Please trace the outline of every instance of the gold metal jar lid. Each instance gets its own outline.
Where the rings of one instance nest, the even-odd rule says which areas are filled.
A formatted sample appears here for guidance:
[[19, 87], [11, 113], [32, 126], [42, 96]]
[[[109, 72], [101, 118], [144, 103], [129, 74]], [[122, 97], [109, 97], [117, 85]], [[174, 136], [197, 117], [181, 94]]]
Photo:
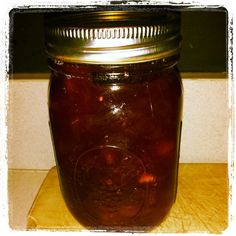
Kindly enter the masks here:
[[96, 64], [122, 64], [143, 62], [155, 60], [172, 56], [178, 54], [180, 49], [180, 17], [179, 12], [159, 10], [157, 11], [109, 11], [83, 12], [70, 14], [49, 18], [46, 23], [46, 51], [48, 56], [66, 62]]

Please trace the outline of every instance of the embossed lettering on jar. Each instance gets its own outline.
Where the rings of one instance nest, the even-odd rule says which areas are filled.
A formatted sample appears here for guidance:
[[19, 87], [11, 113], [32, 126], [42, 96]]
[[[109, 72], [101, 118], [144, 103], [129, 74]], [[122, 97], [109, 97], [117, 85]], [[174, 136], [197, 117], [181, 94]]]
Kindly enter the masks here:
[[100, 229], [113, 230], [150, 231], [163, 222], [176, 198], [181, 124], [182, 102], [182, 88], [181, 79], [176, 68], [180, 47], [180, 16], [178, 12], [164, 10], [160, 9], [152, 12], [130, 11], [106, 11], [68, 14], [60, 16], [48, 17], [46, 31], [46, 46], [51, 74], [49, 97], [49, 110], [51, 131], [61, 189], [66, 203], [73, 216], [86, 228], [96, 230]]

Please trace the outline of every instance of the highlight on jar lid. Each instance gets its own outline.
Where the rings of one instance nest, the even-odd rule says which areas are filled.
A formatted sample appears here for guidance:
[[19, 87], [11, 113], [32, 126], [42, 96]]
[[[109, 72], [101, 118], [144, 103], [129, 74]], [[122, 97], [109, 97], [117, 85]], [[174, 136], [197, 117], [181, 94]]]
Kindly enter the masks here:
[[46, 22], [46, 51], [49, 57], [57, 59], [66, 62], [96, 64], [121, 64], [145, 62], [164, 58], [179, 54], [181, 37], [180, 34], [180, 12], [163, 10], [156, 11], [106, 11], [84, 12], [75, 13], [57, 16], [48, 18]]

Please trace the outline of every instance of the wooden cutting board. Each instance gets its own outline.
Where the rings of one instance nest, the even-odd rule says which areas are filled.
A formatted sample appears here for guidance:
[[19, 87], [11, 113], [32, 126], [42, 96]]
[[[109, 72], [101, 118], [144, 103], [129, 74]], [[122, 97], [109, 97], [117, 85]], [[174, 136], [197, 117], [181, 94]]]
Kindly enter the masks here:
[[[227, 228], [228, 212], [228, 177], [227, 164], [180, 164], [179, 173], [179, 182], [176, 202], [168, 216], [164, 222], [154, 230], [154, 232], [167, 233], [187, 233], [191, 232], [220, 233]], [[58, 230], [65, 231], [81, 231], [85, 230], [73, 217], [67, 208], [63, 200], [60, 190], [56, 168], [54, 167], [49, 172], [42, 185], [28, 214], [28, 223], [27, 228], [32, 230], [37, 229]]]

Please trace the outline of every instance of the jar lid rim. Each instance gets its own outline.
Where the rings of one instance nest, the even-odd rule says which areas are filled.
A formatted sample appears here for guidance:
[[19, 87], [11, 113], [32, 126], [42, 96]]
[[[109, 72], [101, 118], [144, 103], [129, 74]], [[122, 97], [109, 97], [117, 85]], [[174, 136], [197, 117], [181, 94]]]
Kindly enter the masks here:
[[[154, 15], [153, 12], [129, 11], [97, 11], [93, 12], [84, 12], [51, 18], [46, 21], [46, 51], [49, 56], [63, 61], [96, 64], [119, 64], [141, 62], [154, 60], [179, 53], [181, 37], [180, 36], [180, 16], [179, 12], [157, 11]], [[88, 18], [88, 20], [83, 20]]]

